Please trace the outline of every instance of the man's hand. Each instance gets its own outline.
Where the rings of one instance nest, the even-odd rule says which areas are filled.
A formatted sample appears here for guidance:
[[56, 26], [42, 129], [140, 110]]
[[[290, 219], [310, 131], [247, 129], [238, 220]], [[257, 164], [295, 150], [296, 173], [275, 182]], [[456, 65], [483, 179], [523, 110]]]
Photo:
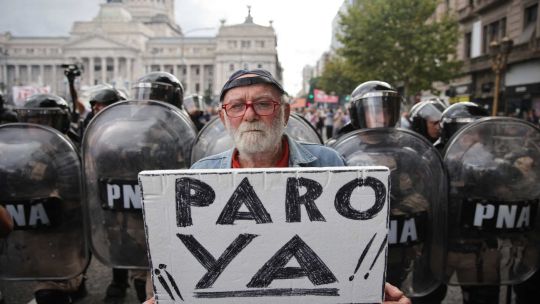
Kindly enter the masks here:
[[149, 299], [142, 304], [155, 304], [155, 302], [154, 297], [153, 297]]
[[403, 292], [396, 287], [386, 282], [385, 287], [385, 296], [383, 304], [411, 304], [411, 303], [410, 299], [405, 296]]
[[13, 222], [11, 217], [7, 211], [4, 207], [0, 205], [0, 237], [4, 237], [8, 235], [13, 229]]
[[[409, 298], [406, 297], [402, 291], [401, 291], [396, 287], [386, 282], [385, 287], [385, 298], [383, 304], [412, 304]], [[152, 298], [143, 303], [144, 304], [153, 304], [155, 303], [154, 298]]]

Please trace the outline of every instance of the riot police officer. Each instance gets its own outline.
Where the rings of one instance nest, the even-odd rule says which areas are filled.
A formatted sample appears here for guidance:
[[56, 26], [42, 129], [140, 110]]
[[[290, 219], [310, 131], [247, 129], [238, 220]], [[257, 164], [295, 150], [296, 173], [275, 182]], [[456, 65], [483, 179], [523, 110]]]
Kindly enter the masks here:
[[[442, 114], [440, 123], [441, 129], [441, 138], [434, 144], [440, 151], [446, 149], [452, 136], [465, 126], [483, 117], [489, 116], [489, 114], [485, 109], [474, 103], [470, 102], [462, 102], [451, 105]], [[490, 263], [490, 253], [497, 248], [496, 240], [489, 239], [487, 240], [478, 240], [478, 242], [459, 243], [451, 242], [449, 245], [449, 257], [448, 261], [449, 269], [459, 269], [459, 265], [464, 265], [468, 263], [473, 263], [470, 265], [477, 265], [478, 263], [476, 256], [479, 246], [484, 248], [484, 258], [482, 267], [489, 268], [488, 263]], [[499, 299], [499, 285], [486, 285], [480, 286], [462, 285], [463, 301], [465, 304], [482, 303], [498, 303]], [[464, 189], [463, 192], [470, 196], [475, 189], [479, 189], [478, 185], [471, 182], [473, 180], [487, 180], [479, 176], [474, 178], [469, 175], [468, 179], [465, 176], [472, 173], [457, 171], [459, 164], [453, 154], [448, 152], [445, 156], [445, 163], [449, 172], [451, 179], [459, 179], [452, 176], [460, 176], [465, 177], [458, 180], [468, 180], [468, 182], [463, 182], [459, 186], [457, 182], [452, 182], [450, 196], [458, 194], [453, 189]], [[462, 137], [455, 143], [465, 146], [470, 145], [474, 153], [469, 153], [469, 157], [474, 157], [483, 161], [494, 158], [492, 157], [481, 142], [488, 134], [479, 134], [473, 132]], [[457, 275], [461, 276], [463, 280], [469, 280], [467, 273], [475, 272], [473, 268], [467, 267], [468, 271], [466, 269]], [[484, 280], [495, 282], [497, 278], [483, 278]], [[450, 210], [451, 214], [456, 210]], [[467, 162], [474, 162], [470, 160]]]
[[474, 103], [470, 102], [461, 102], [452, 105], [445, 109], [441, 115], [440, 127], [441, 133], [441, 137], [433, 144], [441, 151], [445, 146], [451, 137], [460, 129], [469, 123], [483, 117], [489, 116], [489, 113], [485, 109]]
[[[11, 217], [4, 207], [0, 205], [0, 239], [8, 235], [11, 231], [13, 228], [13, 222]], [[5, 302], [1, 290], [0, 293], [0, 304], [4, 304]]]
[[[86, 131], [83, 143], [83, 159], [85, 166], [85, 185], [89, 211], [93, 216], [91, 220], [93, 250], [107, 264], [113, 265], [113, 279], [107, 289], [106, 295], [107, 299], [114, 300], [124, 297], [128, 286], [128, 269], [132, 269], [131, 278], [138, 297], [142, 301], [151, 290], [150, 282], [147, 278], [146, 246], [137, 177], [138, 172], [143, 170], [181, 168], [189, 165], [189, 153], [196, 131], [187, 113], [182, 110], [183, 94], [183, 87], [175, 76], [164, 72], [152, 72], [139, 78], [132, 88], [132, 100], [114, 103], [95, 116]], [[113, 198], [107, 189], [120, 189], [118, 194], [124, 196], [130, 204], [117, 206], [118, 198]], [[107, 94], [107, 101], [118, 98], [114, 94]]]
[[91, 106], [91, 111], [86, 117], [83, 123], [84, 130], [88, 125], [91, 119], [99, 112], [105, 107], [114, 103], [122, 100], [126, 100], [126, 96], [122, 92], [117, 90], [114, 88], [103, 88], [94, 93], [90, 98], [89, 102]]
[[327, 141], [326, 145], [331, 146], [340, 137], [355, 130], [361, 129], [381, 127], [395, 127], [399, 120], [399, 112], [402, 99], [395, 88], [386, 82], [380, 81], [368, 81], [357, 86], [351, 95], [351, 102], [349, 108], [350, 122], [345, 125], [339, 130], [333, 130], [337, 134]]
[[410, 124], [410, 128], [414, 131], [422, 135], [431, 142], [435, 143], [440, 136], [440, 120], [445, 107], [443, 103], [436, 99], [425, 100], [414, 105], [411, 109], [409, 117]]
[[67, 102], [62, 98], [56, 95], [50, 94], [37, 94], [28, 98], [25, 102], [23, 108], [16, 109], [20, 121], [23, 122], [33, 123], [50, 126], [66, 135], [70, 127], [71, 115]]
[[135, 100], [153, 100], [162, 101], [170, 104], [182, 109], [184, 89], [180, 81], [172, 74], [165, 72], [150, 72], [137, 80], [132, 89], [132, 98]]
[[402, 98], [394, 87], [387, 83], [382, 81], [368, 81], [361, 84], [352, 92], [351, 97], [350, 111], [351, 124], [354, 129], [374, 128], [385, 127], [395, 127], [400, 117], [400, 107]]
[[[441, 250], [439, 244], [435, 244], [432, 238], [426, 237], [426, 231], [431, 230], [438, 235], [444, 230], [444, 223], [428, 223], [427, 214], [438, 214], [443, 213], [438, 206], [442, 206], [444, 199], [440, 197], [446, 184], [442, 162], [436, 150], [425, 139], [411, 131], [395, 128], [399, 120], [402, 98], [392, 86], [383, 81], [369, 81], [359, 85], [352, 93], [350, 109], [351, 123], [340, 130], [341, 136], [330, 145], [344, 156], [348, 165], [383, 165], [389, 167], [391, 171], [390, 215], [391, 227], [388, 258], [387, 280], [401, 289], [410, 296], [413, 303], [440, 303], [445, 296], [446, 286], [438, 287], [437, 278], [430, 274], [429, 263], [442, 257], [435, 257]], [[418, 234], [409, 237], [402, 232], [413, 225]], [[437, 272], [442, 274], [442, 264], [439, 260]], [[437, 190], [432, 192], [426, 184], [431, 183]], [[428, 177], [423, 172], [427, 169], [434, 173]], [[424, 155], [429, 157], [420, 160], [416, 155]], [[417, 151], [410, 154], [406, 151]]]
[[[82, 212], [80, 208], [80, 161], [74, 145], [70, 141], [69, 149], [56, 156], [55, 163], [50, 163], [45, 161], [56, 148], [54, 142], [49, 142], [48, 147], [44, 145], [40, 150], [44, 155], [34, 156], [34, 160], [28, 164], [33, 168], [19, 169], [22, 173], [31, 170], [30, 178], [34, 181], [36, 189], [41, 189], [41, 195], [52, 192], [53, 197], [42, 198], [44, 206], [52, 206], [49, 216], [51, 221], [55, 213], [62, 212], [69, 212], [70, 220], [58, 220], [58, 224], [69, 228], [69, 236], [62, 237], [59, 243], [64, 242], [65, 250], [79, 250], [77, 245], [72, 244], [74, 238], [80, 240], [84, 239], [82, 225]], [[61, 97], [51, 94], [36, 94], [27, 99], [23, 107], [16, 109], [20, 122], [32, 123], [51, 127], [66, 135], [70, 127], [70, 112], [67, 102]], [[58, 281], [43, 281], [37, 284], [34, 294], [37, 304], [70, 303], [74, 300], [85, 296], [86, 292], [83, 273], [71, 279]], [[61, 253], [64, 258], [73, 258], [77, 265], [87, 265], [76, 252]], [[76, 266], [79, 274], [85, 266]], [[9, 184], [15, 187], [16, 180]], [[59, 244], [50, 243], [49, 245], [60, 246]], [[87, 254], [83, 251], [82, 255], [88, 258]], [[63, 262], [71, 263], [67, 259]], [[59, 207], [62, 211], [57, 210]]]

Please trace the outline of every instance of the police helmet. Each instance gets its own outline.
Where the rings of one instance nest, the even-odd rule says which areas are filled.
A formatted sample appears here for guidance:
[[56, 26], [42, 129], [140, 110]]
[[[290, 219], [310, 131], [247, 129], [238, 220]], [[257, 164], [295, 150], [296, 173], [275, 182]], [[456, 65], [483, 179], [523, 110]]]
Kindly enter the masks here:
[[132, 89], [133, 97], [136, 100], [153, 100], [166, 102], [180, 108], [182, 108], [184, 89], [180, 81], [172, 74], [165, 72], [151, 72], [138, 79]]
[[126, 100], [126, 96], [121, 92], [113, 88], [105, 88], [100, 90], [99, 90], [92, 95], [89, 101], [92, 106], [97, 103], [97, 104], [101, 104], [105, 106], [107, 106], [121, 100]]
[[[439, 134], [432, 134], [435, 133], [439, 133], [439, 123], [445, 108], [443, 103], [436, 99], [431, 99], [429, 100], [423, 101], [416, 104], [412, 107], [409, 115], [409, 119], [411, 124], [411, 129], [416, 132], [420, 134], [429, 140], [433, 143], [439, 138]], [[432, 126], [431, 128], [430, 123]]]
[[476, 120], [482, 117], [489, 116], [489, 113], [485, 109], [474, 103], [470, 102], [460, 102], [450, 106], [442, 113], [440, 122], [441, 134], [441, 141], [445, 143], [460, 129], [467, 124]]
[[390, 127], [395, 127], [400, 117], [400, 106], [402, 99], [396, 89], [386, 82], [378, 81], [368, 81], [358, 85], [351, 95], [350, 113], [351, 123], [355, 129], [369, 128]]
[[66, 101], [62, 98], [53, 94], [37, 94], [27, 98], [22, 108], [17, 108], [16, 111], [21, 122], [33, 123], [50, 126], [58, 130], [63, 133], [65, 133], [69, 130], [70, 124], [70, 109]]

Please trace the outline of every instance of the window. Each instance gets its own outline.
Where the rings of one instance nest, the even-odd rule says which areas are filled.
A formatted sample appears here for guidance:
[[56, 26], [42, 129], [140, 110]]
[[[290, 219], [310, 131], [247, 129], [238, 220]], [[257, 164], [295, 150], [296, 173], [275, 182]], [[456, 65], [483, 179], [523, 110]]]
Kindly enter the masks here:
[[241, 47], [244, 48], [250, 48], [251, 44], [251, 41], [247, 40], [242, 40], [241, 43]]
[[258, 64], [258, 66], [256, 66], [260, 69], [264, 67], [263, 66], [262, 64]]
[[32, 55], [30, 54], [34, 54], [34, 49], [32, 48], [27, 48], [26, 51], [26, 53]]
[[229, 71], [232, 72], [234, 71], [234, 64], [230, 64], [229, 67]]
[[197, 67], [195, 70], [195, 74], [198, 75], [200, 74], [200, 68]]
[[264, 48], [265, 45], [264, 40], [258, 40], [254, 42], [256, 43], [255, 44], [257, 48]]
[[227, 40], [227, 46], [230, 48], [236, 48], [237, 46], [237, 41], [233, 40], [229, 40], [228, 42]]
[[469, 59], [471, 56], [471, 50], [472, 38], [472, 34], [473, 33], [469, 32], [465, 34], [464, 43], [464, 59]]
[[524, 29], [528, 27], [529, 25], [533, 24], [533, 27], [536, 22], [538, 17], [538, 4], [534, 4], [534, 5], [527, 7], [524, 12]]
[[506, 17], [486, 25], [483, 28], [483, 53], [487, 53], [489, 50], [489, 46], [492, 41], [500, 41], [506, 34]]
[[195, 91], [198, 92], [200, 91], [200, 85], [201, 84], [197, 83], [195, 85]]

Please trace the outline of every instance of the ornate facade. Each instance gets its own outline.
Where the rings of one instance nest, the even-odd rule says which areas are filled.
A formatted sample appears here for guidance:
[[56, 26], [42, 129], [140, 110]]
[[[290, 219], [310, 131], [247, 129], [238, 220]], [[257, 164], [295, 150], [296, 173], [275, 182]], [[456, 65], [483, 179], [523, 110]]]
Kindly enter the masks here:
[[68, 37], [16, 37], [7, 32], [0, 34], [0, 87], [9, 92], [10, 87], [17, 85], [50, 86], [52, 92], [61, 95], [68, 95], [62, 64], [73, 63], [82, 63], [84, 70], [78, 84], [82, 88], [102, 83], [108, 83], [120, 88], [128, 89], [137, 78], [150, 71], [167, 71], [177, 76], [185, 86], [186, 94], [207, 94], [218, 95], [220, 88], [234, 70], [241, 68], [265, 68], [281, 79], [282, 72], [277, 53], [277, 38], [273, 27], [257, 25], [249, 13], [244, 23], [235, 25], [226, 25], [223, 20], [215, 37], [186, 37], [179, 26], [174, 21], [174, 0], [109, 0], [101, 5], [98, 15], [91, 21], [79, 21], [74, 23]]

